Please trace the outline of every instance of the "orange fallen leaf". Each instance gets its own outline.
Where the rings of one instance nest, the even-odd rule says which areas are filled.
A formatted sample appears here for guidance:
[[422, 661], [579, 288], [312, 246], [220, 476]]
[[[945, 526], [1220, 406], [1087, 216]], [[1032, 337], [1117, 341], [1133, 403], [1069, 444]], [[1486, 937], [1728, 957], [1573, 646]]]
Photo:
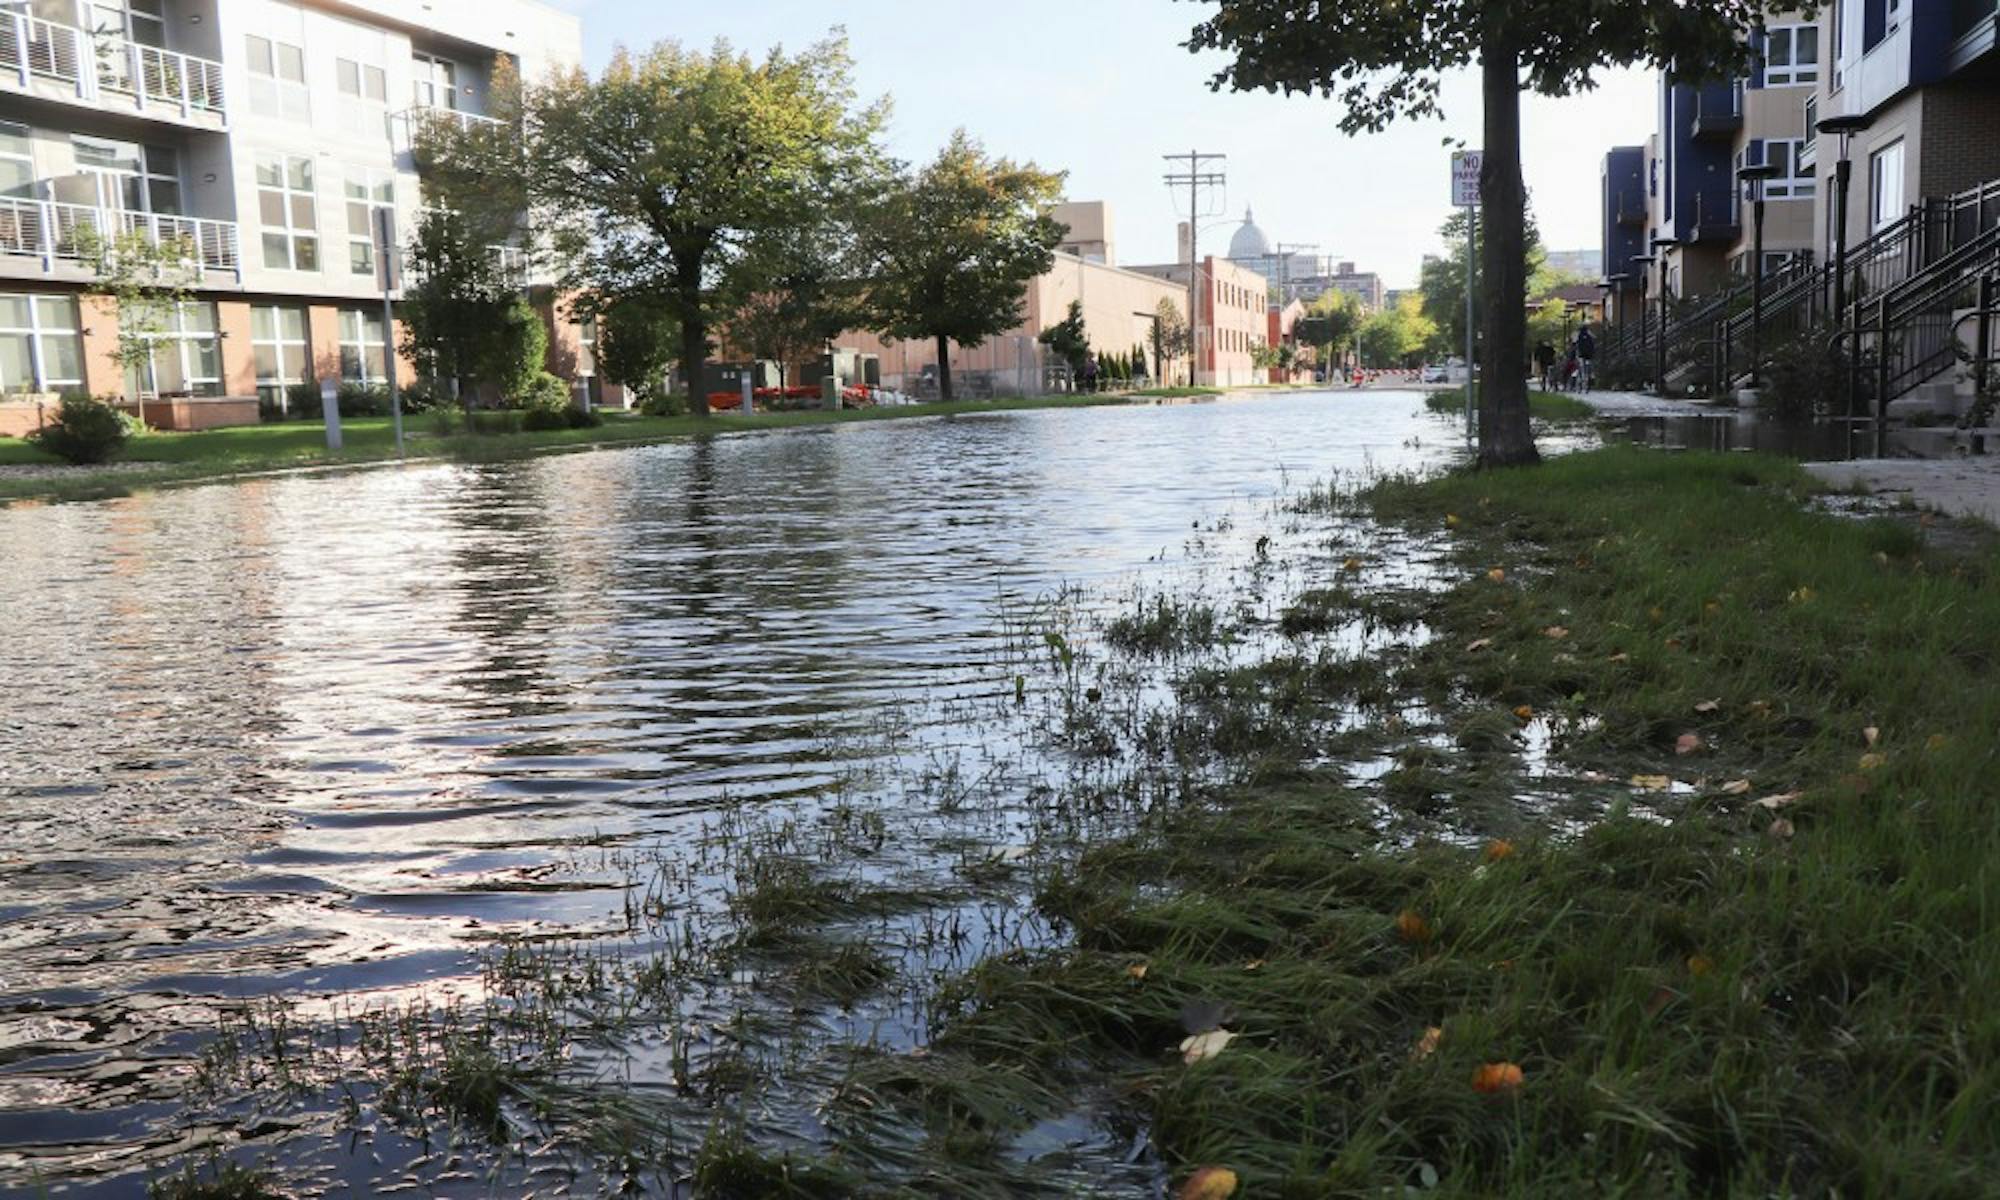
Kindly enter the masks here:
[[1472, 1086], [1475, 1091], [1484, 1094], [1497, 1094], [1510, 1092], [1520, 1088], [1524, 1081], [1524, 1073], [1518, 1065], [1510, 1062], [1486, 1063], [1475, 1071], [1472, 1080]]
[[1129, 965], [1126, 969], [1126, 975], [1136, 981], [1145, 980], [1149, 967], [1147, 963], [1136, 963]]
[[1658, 623], [1664, 619], [1664, 613], [1662, 608], [1658, 606], [1654, 606], [1649, 609], [1649, 617], [1653, 622]]
[[1440, 1026], [1427, 1027], [1412, 1050], [1412, 1058], [1419, 1061], [1433, 1054], [1441, 1043], [1443, 1032]]
[[1683, 643], [1678, 637], [1670, 637], [1664, 640], [1664, 646], [1669, 649], [1677, 649], [1681, 647]]
[[1704, 606], [1705, 614], [1712, 615], [1719, 613], [1721, 609], [1720, 603], [1715, 601], [1709, 601]]
[[1713, 960], [1704, 955], [1697, 954], [1687, 958], [1687, 967], [1691, 975], [1699, 977], [1709, 975], [1714, 969], [1715, 965]]
[[1178, 1200], [1227, 1200], [1235, 1194], [1239, 1185], [1238, 1177], [1234, 1171], [1226, 1167], [1210, 1165], [1199, 1168], [1186, 1180], [1178, 1194]]
[[1491, 569], [1487, 572], [1487, 578], [1491, 581], [1497, 583], [1505, 582], [1506, 574], [1503, 568], [1496, 567]]
[[1534, 711], [1531, 706], [1524, 704], [1518, 706], [1512, 710], [1514, 716], [1524, 722], [1533, 720]]
[[1681, 996], [1675, 989], [1660, 984], [1649, 997], [1644, 1007], [1648, 1017], [1656, 1016]]
[[1445, 523], [1448, 528], [1457, 528], [1460, 524], [1460, 518], [1455, 514], [1447, 514]]
[[1676, 740], [1675, 751], [1678, 756], [1685, 756], [1694, 753], [1702, 748], [1703, 742], [1698, 734], [1690, 732], [1680, 735]]
[[1644, 791], [1660, 792], [1669, 790], [1672, 782], [1670, 776], [1662, 775], [1641, 774], [1632, 776], [1629, 782], [1634, 787]]
[[1403, 910], [1396, 919], [1395, 925], [1397, 933], [1404, 941], [1421, 944], [1429, 942], [1434, 936], [1434, 931], [1429, 921], [1413, 910]]
[[1503, 839], [1497, 839], [1487, 843], [1483, 851], [1483, 860], [1489, 863], [1496, 862], [1514, 855], [1515, 848], [1510, 841]]
[[1362, 563], [1360, 559], [1355, 557], [1350, 557], [1344, 561], [1344, 571], [1351, 573], [1359, 572], [1362, 567]]

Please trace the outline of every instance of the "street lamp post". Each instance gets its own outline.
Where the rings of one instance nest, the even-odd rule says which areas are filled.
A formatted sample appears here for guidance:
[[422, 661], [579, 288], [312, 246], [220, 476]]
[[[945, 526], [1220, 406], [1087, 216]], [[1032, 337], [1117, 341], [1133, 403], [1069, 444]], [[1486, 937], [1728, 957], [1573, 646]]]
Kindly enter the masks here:
[[1660, 322], [1656, 368], [1656, 394], [1663, 398], [1667, 395], [1666, 382], [1667, 365], [1666, 336], [1669, 313], [1668, 278], [1669, 265], [1668, 250], [1681, 244], [1675, 237], [1654, 237], [1651, 242], [1659, 267], [1660, 305]]
[[1659, 259], [1657, 255], [1648, 253], [1631, 256], [1630, 261], [1639, 284], [1640, 298], [1640, 348], [1642, 352], [1646, 345], [1645, 328], [1646, 314], [1644, 291], [1650, 267]]
[[1851, 144], [1854, 135], [1870, 127], [1873, 119], [1861, 114], [1846, 114], [1827, 118], [1818, 122], [1817, 131], [1837, 137], [1839, 150], [1835, 173], [1834, 286], [1834, 317], [1837, 322], [1842, 320], [1846, 304], [1846, 260], [1849, 195], [1852, 171]]
[[1751, 194], [1754, 227], [1753, 240], [1753, 304], [1750, 337], [1749, 389], [1753, 394], [1760, 388], [1761, 344], [1761, 331], [1763, 312], [1765, 266], [1764, 261], [1764, 227], [1766, 210], [1765, 187], [1767, 181], [1780, 173], [1776, 166], [1768, 162], [1740, 169], [1737, 175], [1748, 187]]
[[1607, 291], [1606, 315], [1610, 322], [1615, 336], [1622, 339], [1623, 335], [1623, 300], [1624, 285], [1632, 278], [1629, 273], [1622, 272], [1607, 275], [1599, 285]]

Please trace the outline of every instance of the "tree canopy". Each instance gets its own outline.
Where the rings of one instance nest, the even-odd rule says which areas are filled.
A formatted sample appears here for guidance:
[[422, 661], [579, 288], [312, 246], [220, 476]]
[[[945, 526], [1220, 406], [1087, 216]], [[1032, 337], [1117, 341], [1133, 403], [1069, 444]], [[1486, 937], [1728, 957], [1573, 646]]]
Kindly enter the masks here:
[[1325, 96], [1340, 101], [1339, 126], [1349, 134], [1378, 131], [1401, 118], [1439, 116], [1443, 72], [1478, 65], [1484, 110], [1480, 216], [1487, 233], [1481, 256], [1484, 341], [1479, 430], [1480, 462], [1491, 467], [1538, 461], [1529, 424], [1526, 381], [1525, 191], [1521, 174], [1520, 96], [1523, 89], [1560, 96], [1591, 88], [1601, 68], [1642, 63], [1670, 67], [1684, 79], [1717, 76], [1747, 67], [1750, 35], [1771, 12], [1817, 8], [1813, 0], [1543, 0], [1360, 0], [1302, 5], [1292, 0], [1204, 0], [1218, 10], [1196, 25], [1187, 44], [1192, 51], [1223, 50], [1231, 59], [1214, 77], [1214, 87]]
[[1065, 229], [1047, 211], [1059, 198], [1063, 175], [1001, 158], [989, 158], [977, 142], [959, 129], [934, 160], [883, 196], [868, 222], [868, 256], [873, 272], [869, 299], [883, 333], [895, 339], [931, 339], [937, 344], [941, 398], [951, 399], [949, 343], [973, 346], [1016, 326], [1023, 320], [1026, 283], [1048, 270]]

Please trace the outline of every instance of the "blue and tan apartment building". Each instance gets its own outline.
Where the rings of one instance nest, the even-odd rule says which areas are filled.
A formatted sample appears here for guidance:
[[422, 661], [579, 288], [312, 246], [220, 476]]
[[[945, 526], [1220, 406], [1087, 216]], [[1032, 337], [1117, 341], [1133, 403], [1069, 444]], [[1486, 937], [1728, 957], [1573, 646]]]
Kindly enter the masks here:
[[[1815, 133], [1820, 119], [1858, 113], [1871, 124], [1850, 140], [1849, 244], [1904, 215], [1920, 198], [1945, 196], [2000, 176], [2000, 55], [1995, 54], [1995, 0], [1834, 0], [1815, 14], [1775, 18], [1753, 38], [1754, 66], [1742, 79], [1696, 82], [1662, 73], [1656, 129], [1644, 145], [1613, 148], [1602, 167], [1605, 274], [1629, 274], [1627, 303], [1637, 298], [1642, 282], [1630, 260], [1664, 237], [1665, 283], [1671, 296], [1698, 295], [1750, 270], [1754, 232], [1738, 169], [1757, 163], [1777, 168], [1766, 189], [1765, 269], [1776, 270], [1790, 260], [1826, 261], [1833, 241], [1839, 139]], [[1662, 267], [1645, 272], [1643, 295], [1656, 298]]]
[[[578, 18], [533, 0], [0, 0], [0, 410], [0, 434], [13, 433], [33, 404], [66, 391], [149, 399], [148, 419], [187, 427], [256, 419], [257, 400], [277, 401], [290, 385], [334, 379], [367, 383], [408, 375], [384, 320], [375, 226], [385, 212], [406, 240], [424, 200], [409, 136], [415, 121], [488, 121], [489, 89], [503, 60], [529, 80], [582, 60]], [[89, 294], [88, 234], [135, 233], [193, 247], [195, 295], [154, 339], [148, 362], [127, 368], [116, 362], [117, 317], [109, 302]]]

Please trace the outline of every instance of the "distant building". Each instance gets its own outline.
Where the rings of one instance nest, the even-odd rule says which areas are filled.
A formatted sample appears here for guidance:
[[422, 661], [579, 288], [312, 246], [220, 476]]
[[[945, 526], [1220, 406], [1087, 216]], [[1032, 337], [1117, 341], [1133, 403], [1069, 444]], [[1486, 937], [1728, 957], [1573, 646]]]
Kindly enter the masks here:
[[[1353, 261], [1339, 262], [1300, 251], [1280, 250], [1254, 220], [1254, 212], [1246, 208], [1244, 220], [1231, 237], [1227, 260], [1262, 276], [1270, 283], [1271, 298], [1285, 304], [1297, 300], [1308, 303], [1332, 289], [1348, 293], [1370, 310], [1380, 309], [1384, 303], [1384, 289], [1378, 274], [1358, 271]], [[1186, 257], [1185, 239], [1181, 259]]]
[[1057, 204], [1049, 214], [1069, 230], [1057, 248], [1058, 252], [1074, 256], [1088, 262], [1110, 265], [1116, 264], [1114, 223], [1110, 206], [1101, 200]]
[[[1210, 256], [1201, 260], [1197, 303], [1200, 311], [1194, 382], [1208, 386], [1234, 387], [1263, 381], [1253, 359], [1258, 348], [1267, 344], [1269, 328], [1268, 315], [1270, 286], [1265, 277], [1236, 262]], [[1133, 267], [1133, 271], [1176, 283], [1185, 310], [1191, 267], [1185, 263]]]
[[1546, 264], [1550, 269], [1567, 274], [1587, 277], [1593, 279], [1601, 278], [1602, 250], [1594, 249], [1547, 251], [1545, 255]]

